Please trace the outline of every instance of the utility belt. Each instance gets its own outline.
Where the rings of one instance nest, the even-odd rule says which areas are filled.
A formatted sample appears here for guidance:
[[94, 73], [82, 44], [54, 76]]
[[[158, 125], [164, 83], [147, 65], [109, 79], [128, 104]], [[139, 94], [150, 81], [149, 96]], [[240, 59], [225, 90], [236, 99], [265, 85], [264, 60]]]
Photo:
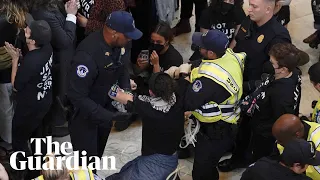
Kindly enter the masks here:
[[210, 139], [222, 139], [223, 137], [232, 135], [232, 131], [234, 124], [231, 124], [221, 120], [213, 123], [204, 123], [200, 122], [200, 128], [199, 133], [200, 133]]

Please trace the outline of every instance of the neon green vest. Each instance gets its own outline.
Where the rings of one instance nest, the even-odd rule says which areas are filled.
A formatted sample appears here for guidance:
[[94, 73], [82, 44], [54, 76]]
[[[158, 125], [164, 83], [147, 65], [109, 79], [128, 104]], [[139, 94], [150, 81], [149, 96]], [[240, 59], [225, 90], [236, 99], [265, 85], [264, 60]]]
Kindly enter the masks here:
[[199, 67], [192, 70], [190, 78], [191, 82], [193, 82], [197, 79], [201, 77], [205, 77], [210, 79], [217, 83], [226, 89], [231, 95], [229, 98], [220, 104], [218, 104], [212, 101], [209, 102], [192, 112], [192, 113], [199, 121], [207, 123], [212, 123], [217, 121], [222, 120], [229, 123], [236, 124], [239, 118], [240, 114], [240, 107], [236, 107], [242, 95], [242, 93], [244, 62], [246, 55], [245, 53], [234, 53], [231, 49], [227, 49], [225, 55], [221, 58], [214, 60], [203, 60]]
[[[314, 143], [317, 150], [320, 151], [320, 124], [318, 124], [313, 122], [303, 121], [306, 123], [309, 125], [310, 125], [310, 129], [308, 135], [307, 141], [311, 141]], [[313, 166], [309, 165], [306, 171], [306, 175], [311, 178], [316, 180], [320, 179], [320, 166]], [[278, 148], [280, 154], [282, 154], [284, 149], [284, 147], [279, 144], [277, 144], [277, 148]]]
[[[72, 180], [94, 180], [94, 176], [92, 171], [89, 169], [85, 170], [79, 170], [72, 172], [69, 173], [70, 176]], [[43, 175], [40, 176], [34, 179], [35, 180], [45, 180], [43, 176]]]
[[313, 111], [312, 117], [311, 121], [312, 119], [312, 122], [315, 122], [320, 124], [320, 101], [319, 99]]

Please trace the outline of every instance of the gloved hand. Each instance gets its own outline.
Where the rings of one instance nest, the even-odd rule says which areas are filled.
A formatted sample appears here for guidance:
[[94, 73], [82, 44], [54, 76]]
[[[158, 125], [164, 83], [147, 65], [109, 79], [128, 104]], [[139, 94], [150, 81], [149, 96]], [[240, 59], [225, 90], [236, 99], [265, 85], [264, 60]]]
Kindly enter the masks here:
[[180, 73], [189, 74], [191, 71], [191, 67], [192, 65], [188, 63], [186, 63], [181, 65], [180, 64], [179, 69]]
[[164, 71], [166, 73], [172, 78], [176, 79], [180, 77], [179, 76], [180, 72], [178, 67], [174, 66], [170, 67], [168, 70]]

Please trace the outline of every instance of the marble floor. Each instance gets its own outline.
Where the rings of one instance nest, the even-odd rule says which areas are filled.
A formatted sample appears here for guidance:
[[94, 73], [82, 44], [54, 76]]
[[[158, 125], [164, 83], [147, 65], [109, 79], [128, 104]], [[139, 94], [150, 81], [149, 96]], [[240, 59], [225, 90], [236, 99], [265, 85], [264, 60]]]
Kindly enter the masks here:
[[[313, 14], [312, 16], [310, 1], [302, 0], [294, 0], [291, 4], [291, 21], [288, 26], [293, 42], [297, 47], [307, 52], [310, 56], [311, 61], [307, 64], [301, 67], [303, 73], [302, 96], [300, 110], [302, 114], [307, 115], [312, 111], [311, 106], [311, 101], [319, 98], [319, 94], [313, 87], [309, 81], [307, 73], [309, 67], [314, 63], [318, 61], [319, 50], [311, 49], [308, 45], [303, 43], [302, 40], [309, 35], [314, 32], [313, 23]], [[137, 121], [126, 130], [121, 132], [112, 131], [109, 137], [108, 143], [105, 150], [105, 156], [116, 156], [116, 166], [118, 170], [127, 162], [133, 159], [140, 154], [141, 142], [141, 122]], [[186, 63], [193, 52], [190, 50], [191, 41], [191, 33], [176, 37], [173, 44], [182, 55]], [[190, 180], [192, 179], [191, 175], [193, 159], [189, 159], [179, 161], [179, 165], [184, 168], [181, 169], [182, 180]], [[239, 169], [228, 173], [220, 173], [220, 180], [235, 180], [240, 179], [243, 169]], [[99, 171], [98, 174], [101, 177], [105, 177], [116, 172], [117, 171], [106, 170], [104, 171]], [[69, 141], [70, 137], [64, 137], [58, 141]], [[245, 1], [244, 9], [248, 8], [248, 0]], [[175, 23], [178, 21], [178, 17], [179, 12], [177, 12]], [[192, 24], [194, 24], [194, 16], [191, 19]], [[229, 157], [227, 156], [223, 158]]]

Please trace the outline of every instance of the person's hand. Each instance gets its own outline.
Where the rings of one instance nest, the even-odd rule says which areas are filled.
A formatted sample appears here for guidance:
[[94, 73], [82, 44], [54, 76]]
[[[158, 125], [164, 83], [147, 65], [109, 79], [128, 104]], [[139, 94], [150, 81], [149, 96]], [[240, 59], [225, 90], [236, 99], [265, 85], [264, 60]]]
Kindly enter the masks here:
[[178, 79], [179, 77], [180, 72], [178, 67], [174, 66], [171, 67], [167, 70], [163, 72], [167, 73], [171, 78], [175, 79]]
[[133, 101], [133, 95], [126, 93], [122, 90], [120, 89], [119, 88], [115, 96], [113, 95], [111, 94], [113, 93], [109, 93], [109, 97], [114, 100], [123, 104], [127, 104], [128, 101]]
[[140, 58], [137, 59], [137, 64], [140, 69], [143, 70], [147, 68], [149, 64], [147, 60]]
[[134, 82], [135, 81], [130, 79], [131, 91], [132, 89], [132, 91], [137, 89], [137, 84]]
[[153, 51], [150, 57], [150, 60], [153, 65], [158, 65], [159, 63], [159, 57], [157, 53], [155, 52], [157, 51]]
[[86, 27], [88, 20], [88, 19], [79, 13], [77, 13], [77, 20], [78, 24], [82, 27]]
[[77, 4], [76, 0], [69, 0], [69, 1], [65, 3], [65, 9], [67, 14], [71, 14], [76, 15], [78, 10]]
[[7, 42], [5, 42], [5, 46], [4, 47], [9, 55], [11, 56], [12, 60], [12, 62], [13, 64], [18, 62], [19, 58], [19, 57], [21, 54], [21, 50], [17, 48], [16, 48], [11, 44]]
[[189, 74], [191, 71], [191, 66], [193, 65], [186, 63], [185, 64], [181, 64], [179, 67], [179, 69], [180, 73]]

